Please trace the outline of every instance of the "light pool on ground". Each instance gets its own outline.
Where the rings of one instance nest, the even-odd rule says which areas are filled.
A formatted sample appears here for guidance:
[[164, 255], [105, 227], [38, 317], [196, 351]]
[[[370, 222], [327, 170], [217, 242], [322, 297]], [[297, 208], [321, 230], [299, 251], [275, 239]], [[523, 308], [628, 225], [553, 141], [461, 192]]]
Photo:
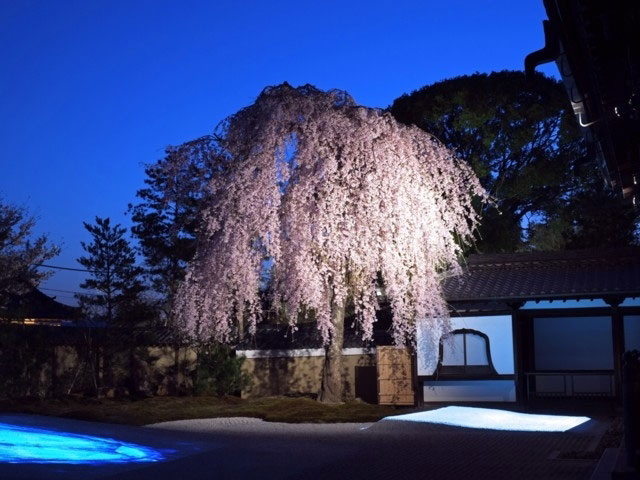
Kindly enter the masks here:
[[153, 448], [125, 442], [109, 438], [62, 432], [31, 427], [0, 423], [0, 462], [11, 463], [56, 463], [79, 464], [123, 463], [142, 462], [157, 462], [165, 459], [161, 452]]
[[589, 421], [590, 417], [580, 416], [570, 416], [550, 415], [528, 414], [504, 410], [470, 407], [450, 406], [433, 410], [397, 416], [386, 417], [386, 420], [433, 423], [470, 428], [513, 431], [550, 432], [563, 432]]

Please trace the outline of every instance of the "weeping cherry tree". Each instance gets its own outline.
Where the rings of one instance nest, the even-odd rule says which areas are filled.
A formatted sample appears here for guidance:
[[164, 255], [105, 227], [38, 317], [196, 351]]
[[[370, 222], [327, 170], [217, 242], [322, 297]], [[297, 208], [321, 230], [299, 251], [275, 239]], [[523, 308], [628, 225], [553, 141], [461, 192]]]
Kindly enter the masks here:
[[246, 322], [252, 333], [261, 317], [260, 285], [268, 264], [271, 301], [286, 312], [293, 330], [298, 317], [313, 313], [327, 351], [319, 399], [326, 402], [342, 401], [342, 355], [345, 303], [353, 302], [356, 320], [365, 340], [371, 339], [378, 307], [377, 287], [382, 282], [393, 313], [393, 337], [399, 346], [415, 340], [416, 325], [431, 333], [422, 353], [435, 363], [440, 335], [448, 330], [448, 311], [439, 286], [443, 273], [459, 271], [457, 260], [463, 244], [471, 240], [479, 220], [471, 202], [488, 200], [473, 172], [435, 138], [416, 127], [401, 125], [386, 111], [358, 106], [345, 91], [334, 90], [325, 92], [308, 85], [296, 89], [286, 84], [265, 89], [252, 105], [237, 112], [222, 123], [216, 132], [225, 158], [209, 186], [210, 199], [195, 258], [189, 266], [176, 308], [183, 330], [192, 337], [232, 341], [236, 325]]

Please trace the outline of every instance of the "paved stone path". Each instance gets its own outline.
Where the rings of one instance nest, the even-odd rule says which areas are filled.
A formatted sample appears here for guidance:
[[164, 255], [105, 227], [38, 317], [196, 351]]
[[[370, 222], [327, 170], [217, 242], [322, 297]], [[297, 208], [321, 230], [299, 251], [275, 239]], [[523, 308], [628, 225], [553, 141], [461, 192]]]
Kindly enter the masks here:
[[[476, 430], [445, 426], [384, 420], [374, 424], [293, 425], [263, 422], [255, 419], [217, 419], [171, 422], [140, 428], [25, 416], [14, 416], [23, 421], [44, 422], [43, 429], [54, 425], [72, 431], [109, 436], [154, 447], [175, 450], [167, 462], [149, 465], [92, 466], [0, 465], [0, 479], [80, 479], [103, 478], [123, 480], [260, 479], [361, 479], [454, 479], [468, 480], [475, 479], [590, 479], [596, 460], [566, 460], [557, 458], [560, 452], [584, 450], [595, 445], [607, 422], [596, 419], [567, 433], [535, 433]], [[0, 416], [0, 422], [6, 421], [6, 417]]]

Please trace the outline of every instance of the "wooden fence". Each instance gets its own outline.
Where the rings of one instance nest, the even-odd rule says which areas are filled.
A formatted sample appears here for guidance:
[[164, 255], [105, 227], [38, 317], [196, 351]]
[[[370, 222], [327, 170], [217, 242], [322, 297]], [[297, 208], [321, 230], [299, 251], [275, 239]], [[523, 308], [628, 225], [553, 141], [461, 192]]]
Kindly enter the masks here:
[[415, 393], [414, 389], [412, 355], [409, 349], [393, 347], [377, 347], [378, 396], [378, 403], [381, 405], [414, 405], [415, 401]]

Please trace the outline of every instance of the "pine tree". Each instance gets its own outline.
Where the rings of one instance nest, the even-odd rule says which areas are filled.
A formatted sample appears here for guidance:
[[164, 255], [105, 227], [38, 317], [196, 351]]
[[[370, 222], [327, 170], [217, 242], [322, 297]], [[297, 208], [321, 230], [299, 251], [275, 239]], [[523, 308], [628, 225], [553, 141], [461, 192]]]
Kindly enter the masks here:
[[125, 307], [137, 301], [144, 288], [141, 279], [143, 272], [141, 268], [135, 265], [135, 252], [124, 237], [126, 229], [117, 224], [112, 226], [109, 218], [95, 217], [95, 225], [83, 222], [85, 228], [92, 236], [91, 243], [80, 242], [87, 255], [76, 259], [80, 264], [91, 272], [90, 277], [83, 282], [80, 287], [93, 293], [77, 295], [82, 305], [94, 309], [108, 324], [112, 325], [125, 314]]
[[153, 289], [162, 297], [162, 306], [167, 322], [171, 324], [171, 314], [178, 285], [183, 279], [187, 262], [194, 256], [196, 242], [195, 233], [197, 228], [201, 201], [216, 157], [214, 137], [206, 136], [175, 147], [167, 147], [164, 158], [153, 164], [146, 166], [146, 187], [137, 191], [137, 196], [141, 201], [138, 205], [128, 205], [134, 224], [131, 232], [139, 239], [140, 251], [145, 259], [146, 272], [150, 275]]
[[[483, 253], [519, 251], [528, 247], [526, 225], [533, 219], [549, 217], [577, 185], [584, 170], [578, 169], [586, 160], [585, 143], [573, 115], [562, 83], [538, 73], [533, 79], [527, 79], [522, 71], [502, 71], [489, 74], [476, 74], [443, 80], [396, 99], [389, 110], [400, 123], [416, 126], [433, 134], [473, 168], [485, 189], [490, 193], [498, 209], [486, 204], [482, 214], [479, 239], [475, 244], [476, 250]], [[554, 229], [546, 229], [549, 237]], [[557, 244], [557, 238], [551, 242]]]

